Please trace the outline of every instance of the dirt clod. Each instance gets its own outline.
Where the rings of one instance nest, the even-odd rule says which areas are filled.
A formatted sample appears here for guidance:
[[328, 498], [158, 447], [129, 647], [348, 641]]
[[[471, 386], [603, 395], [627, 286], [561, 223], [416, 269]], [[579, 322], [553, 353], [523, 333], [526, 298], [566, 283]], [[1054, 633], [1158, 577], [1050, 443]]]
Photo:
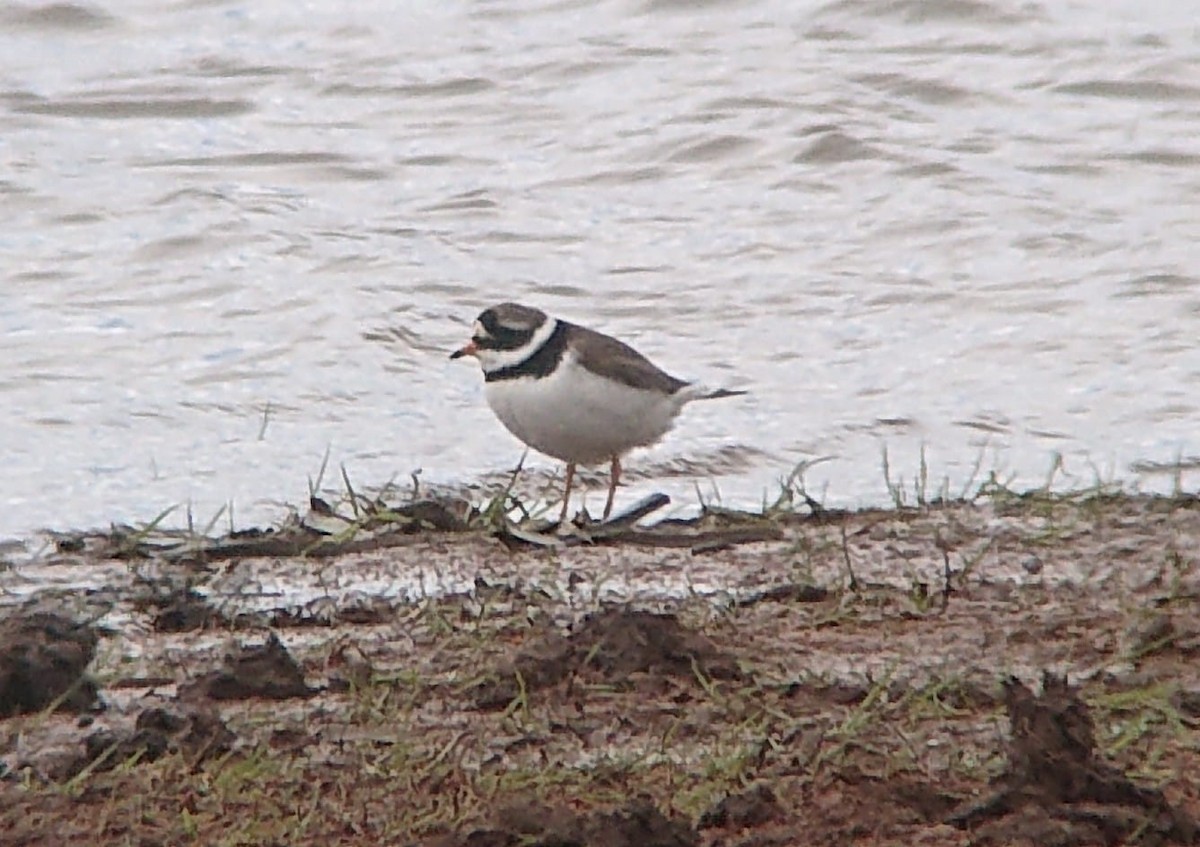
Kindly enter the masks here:
[[305, 684], [303, 671], [273, 632], [266, 642], [260, 646], [243, 648], [239, 653], [227, 657], [224, 667], [181, 687], [180, 698], [191, 699], [198, 696], [216, 700], [230, 700], [260, 698], [281, 700], [291, 698], [309, 696], [315, 692]]
[[98, 636], [92, 627], [54, 613], [39, 612], [30, 614], [17, 614], [0, 621], [0, 717], [39, 711], [57, 702], [60, 710], [83, 711], [92, 707], [97, 701], [97, 687], [85, 674], [85, 669], [94, 657]]
[[363, 688], [369, 685], [375, 673], [372, 663], [358, 644], [350, 641], [344, 641], [333, 647], [325, 666], [330, 690], [345, 691], [354, 688]]
[[567, 637], [552, 628], [523, 651], [512, 665], [481, 684], [475, 691], [476, 701], [481, 708], [505, 707], [519, 692], [518, 678], [527, 691], [551, 686], [576, 675], [597, 675], [605, 682], [628, 685], [632, 674], [659, 674], [692, 679], [699, 673], [714, 679], [738, 679], [740, 672], [734, 660], [717, 649], [705, 635], [682, 626], [674, 615], [637, 610], [622, 606], [611, 607], [589, 616]]
[[124, 734], [108, 730], [98, 730], [84, 740], [84, 753], [72, 770], [78, 772], [90, 765], [95, 772], [109, 770], [120, 764], [136, 759], [139, 764], [153, 762], [169, 752], [180, 752], [195, 764], [229, 751], [236, 738], [215, 712], [208, 710], [193, 710], [182, 713], [156, 707], [144, 711], [138, 716], [133, 732]]
[[153, 625], [157, 632], [184, 632], [204, 629], [224, 622], [223, 618], [201, 595], [191, 590], [182, 590], [165, 599], [154, 618]]
[[690, 847], [699, 843], [698, 835], [691, 827], [680, 821], [669, 819], [649, 800], [638, 799], [621, 808], [610, 811], [599, 811], [587, 816], [577, 816], [565, 811], [556, 811], [537, 807], [537, 817], [524, 813], [518, 815], [506, 814], [507, 821], [498, 828], [475, 830], [462, 839], [436, 842], [437, 847], [514, 847], [519, 844], [534, 847]]
[[824, 587], [805, 583], [787, 583], [751, 595], [741, 601], [741, 606], [750, 606], [760, 602], [801, 603], [812, 603], [821, 602], [829, 598], [830, 593], [828, 589]]
[[[666, 818], [659, 809], [647, 801], [639, 800], [621, 809], [610, 812], [599, 812], [589, 818], [581, 829], [580, 836], [574, 841], [582, 847], [653, 847], [685, 847], [699, 843], [698, 836], [692, 828], [681, 822]], [[544, 842], [547, 847], [557, 842], [553, 839], [548, 839]]]
[[968, 829], [987, 823], [978, 833], [986, 843], [1008, 843], [1026, 839], [1055, 844], [1125, 843], [1131, 836], [1139, 843], [1193, 843], [1197, 824], [1185, 815], [1172, 809], [1159, 791], [1135, 785], [1120, 770], [1100, 758], [1095, 747], [1095, 727], [1089, 709], [1063, 677], [1046, 672], [1040, 697], [1013, 677], [1004, 683], [1004, 699], [1010, 720], [1011, 737], [1008, 750], [1008, 769], [1000, 781], [1001, 789], [985, 801], [955, 812], [948, 821]]
[[1171, 700], [1173, 706], [1185, 715], [1193, 719], [1200, 718], [1200, 689], [1185, 689], [1177, 691], [1172, 697]]
[[745, 792], [727, 796], [702, 815], [699, 822], [699, 829], [716, 828], [741, 829], [760, 826], [777, 818], [783, 813], [774, 794], [768, 785], [760, 784]]

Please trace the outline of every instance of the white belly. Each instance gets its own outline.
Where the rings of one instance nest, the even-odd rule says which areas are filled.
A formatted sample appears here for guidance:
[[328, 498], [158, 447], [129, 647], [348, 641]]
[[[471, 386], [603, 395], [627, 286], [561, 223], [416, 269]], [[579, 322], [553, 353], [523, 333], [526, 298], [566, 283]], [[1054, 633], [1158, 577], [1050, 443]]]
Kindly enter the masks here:
[[593, 464], [609, 461], [635, 447], [653, 444], [669, 430], [682, 405], [679, 397], [666, 396], [657, 392], [634, 389], [595, 375], [578, 366], [568, 353], [553, 373], [540, 379], [526, 378], [485, 383], [486, 398], [493, 411], [510, 432], [533, 449], [566, 462]]

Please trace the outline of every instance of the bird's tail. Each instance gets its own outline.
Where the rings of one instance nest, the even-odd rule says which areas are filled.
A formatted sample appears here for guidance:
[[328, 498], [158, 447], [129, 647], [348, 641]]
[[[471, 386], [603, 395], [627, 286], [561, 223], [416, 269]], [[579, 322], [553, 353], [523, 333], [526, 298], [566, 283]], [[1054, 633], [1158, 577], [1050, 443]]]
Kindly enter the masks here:
[[695, 384], [690, 384], [683, 389], [681, 393], [683, 394], [685, 403], [697, 400], [722, 399], [723, 398], [746, 395], [749, 392], [743, 390], [719, 389], [713, 389], [703, 386]]

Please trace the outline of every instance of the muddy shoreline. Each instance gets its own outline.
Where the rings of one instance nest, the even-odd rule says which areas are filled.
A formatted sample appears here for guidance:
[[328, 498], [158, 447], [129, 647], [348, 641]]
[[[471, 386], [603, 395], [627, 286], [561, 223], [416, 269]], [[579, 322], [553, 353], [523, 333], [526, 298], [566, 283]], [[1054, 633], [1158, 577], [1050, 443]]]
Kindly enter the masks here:
[[[497, 845], [533, 844], [1188, 843], [1200, 813], [1200, 499], [1105, 493], [1015, 495], [1000, 491], [974, 500], [899, 510], [710, 512], [695, 522], [577, 531], [565, 540], [536, 527], [511, 528], [450, 503], [365, 516], [324, 515], [324, 536], [260, 533], [213, 540], [142, 531], [64, 536], [44, 555], [0, 566], [0, 715], [0, 844], [348, 844]], [[65, 683], [44, 672], [17, 674], [17, 666], [63, 670]]]

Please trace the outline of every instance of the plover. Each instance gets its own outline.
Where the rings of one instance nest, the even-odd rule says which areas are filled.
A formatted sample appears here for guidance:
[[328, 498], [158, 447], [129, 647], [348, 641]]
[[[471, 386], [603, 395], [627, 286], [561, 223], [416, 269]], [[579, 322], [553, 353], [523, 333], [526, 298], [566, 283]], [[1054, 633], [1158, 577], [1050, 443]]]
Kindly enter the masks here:
[[527, 446], [567, 464], [560, 524], [566, 520], [575, 467], [611, 462], [610, 483], [602, 519], [609, 518], [621, 472], [621, 457], [633, 448], [654, 444], [668, 432], [681, 409], [691, 401], [743, 395], [746, 391], [712, 390], [668, 375], [627, 344], [589, 328], [551, 317], [539, 309], [504, 302], [483, 311], [474, 322], [472, 338], [449, 358], [475, 356], [483, 369], [487, 402], [504, 426]]

